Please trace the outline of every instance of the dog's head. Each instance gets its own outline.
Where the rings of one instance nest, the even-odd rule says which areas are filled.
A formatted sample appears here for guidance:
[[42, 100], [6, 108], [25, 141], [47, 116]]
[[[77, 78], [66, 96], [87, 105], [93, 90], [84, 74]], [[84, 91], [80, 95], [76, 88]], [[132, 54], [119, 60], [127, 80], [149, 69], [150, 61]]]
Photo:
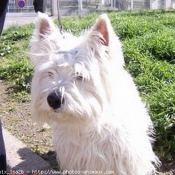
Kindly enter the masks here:
[[32, 82], [32, 87], [31, 91], [32, 99], [32, 114], [34, 118], [41, 122], [73, 120], [74, 121], [84, 121], [90, 119], [96, 120], [106, 109], [110, 102], [111, 94], [111, 83], [113, 80], [111, 75], [113, 70], [118, 67], [122, 67], [124, 63], [121, 49], [121, 45], [113, 30], [108, 17], [105, 14], [100, 16], [92, 28], [79, 37], [75, 37], [70, 34], [60, 34], [59, 30], [56, 28], [52, 20], [45, 14], [39, 13], [36, 22], [36, 26], [30, 45], [30, 53], [31, 61], [34, 67], [34, 76]]

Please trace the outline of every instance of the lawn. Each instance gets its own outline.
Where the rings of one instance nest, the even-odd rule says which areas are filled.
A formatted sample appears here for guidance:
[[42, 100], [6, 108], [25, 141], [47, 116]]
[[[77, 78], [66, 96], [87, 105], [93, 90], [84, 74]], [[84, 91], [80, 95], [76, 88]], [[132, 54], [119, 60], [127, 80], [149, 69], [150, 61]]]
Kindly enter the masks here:
[[[123, 44], [123, 50], [126, 63], [126, 69], [131, 73], [143, 99], [147, 105], [149, 112], [154, 123], [156, 134], [155, 136], [156, 140], [154, 147], [155, 150], [161, 159], [168, 160], [175, 160], [175, 64], [175, 12], [172, 10], [164, 11], [166, 10], [159, 10], [157, 11], [144, 11], [122, 12], [112, 12], [108, 14], [115, 31], [120, 38]], [[14, 26], [4, 31], [0, 43], [0, 55], [1, 59], [0, 70], [0, 78], [12, 86], [10, 90], [10, 97], [22, 102], [30, 101], [30, 94], [29, 96], [31, 78], [33, 70], [30, 66], [29, 59], [27, 53], [28, 44], [34, 27], [31, 23], [30, 25], [19, 27]], [[99, 14], [93, 14], [81, 17], [71, 17], [63, 19], [63, 24], [64, 30], [69, 31], [76, 35], [80, 35], [82, 30], [89, 28], [92, 25]]]

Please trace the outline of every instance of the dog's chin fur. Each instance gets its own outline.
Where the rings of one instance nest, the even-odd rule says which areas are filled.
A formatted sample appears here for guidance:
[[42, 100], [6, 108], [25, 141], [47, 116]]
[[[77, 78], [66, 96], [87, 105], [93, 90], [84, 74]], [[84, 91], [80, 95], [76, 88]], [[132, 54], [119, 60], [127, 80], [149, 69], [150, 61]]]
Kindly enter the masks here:
[[[145, 106], [140, 97], [136, 87], [131, 77], [124, 67], [124, 60], [120, 42], [118, 38], [115, 34], [108, 18], [105, 14], [100, 16], [92, 28], [88, 31], [84, 32], [81, 36], [77, 37], [64, 33], [62, 36], [51, 20], [47, 15], [39, 13], [36, 23], [36, 27], [30, 45], [30, 53], [31, 61], [34, 67], [34, 74], [31, 91], [32, 99], [32, 117], [39, 123], [48, 123], [53, 126], [54, 136], [54, 144], [57, 158], [62, 170], [89, 171], [94, 175], [93, 171], [98, 171], [104, 173], [111, 170], [116, 175], [150, 175], [156, 173], [156, 166], [159, 162], [152, 149], [151, 143], [153, 140], [153, 126]], [[62, 94], [65, 102], [57, 109], [52, 109], [47, 102], [48, 94], [53, 91], [56, 91]]]

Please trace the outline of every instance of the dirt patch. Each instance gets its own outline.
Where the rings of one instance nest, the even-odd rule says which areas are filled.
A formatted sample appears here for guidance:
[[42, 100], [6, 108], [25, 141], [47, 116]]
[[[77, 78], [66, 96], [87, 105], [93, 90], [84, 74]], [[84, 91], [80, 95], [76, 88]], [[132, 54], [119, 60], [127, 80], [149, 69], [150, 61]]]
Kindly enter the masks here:
[[[9, 98], [8, 90], [9, 86], [7, 85], [2, 81], [0, 81], [0, 90], [1, 88], [0, 95], [0, 119], [1, 117], [3, 127], [16, 137], [23, 142], [32, 150], [36, 153], [40, 155], [40, 156], [51, 164], [54, 169], [59, 169], [57, 163], [55, 153], [53, 149], [52, 140], [52, 130], [49, 128], [45, 128], [39, 127], [32, 122], [30, 110], [30, 102], [21, 103], [16, 100], [13, 98]], [[160, 171], [160, 175], [175, 175], [175, 161], [171, 162], [163, 162]]]
[[39, 125], [34, 124], [31, 118], [30, 107], [30, 102], [21, 103], [14, 99], [10, 97], [8, 92], [9, 86], [4, 83], [0, 81], [0, 116], [2, 122], [2, 126], [6, 129], [13, 135], [26, 144], [30, 149], [38, 154], [50, 163], [53, 167], [55, 170], [58, 167], [55, 154], [53, 150], [52, 139], [52, 130], [49, 128], [44, 128], [37, 126]]
[[161, 171], [161, 173], [159, 174], [164, 175], [175, 175], [175, 161], [171, 161], [173, 162], [162, 162]]

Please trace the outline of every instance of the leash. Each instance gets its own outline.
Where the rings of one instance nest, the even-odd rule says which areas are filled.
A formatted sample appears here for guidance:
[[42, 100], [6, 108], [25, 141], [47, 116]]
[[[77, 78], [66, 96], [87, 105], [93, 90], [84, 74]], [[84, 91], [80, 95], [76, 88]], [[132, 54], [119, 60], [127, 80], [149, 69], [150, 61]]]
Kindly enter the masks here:
[[60, 33], [63, 34], [63, 26], [61, 20], [60, 8], [59, 4], [59, 0], [57, 0], [57, 4], [58, 16], [58, 26], [60, 30]]

